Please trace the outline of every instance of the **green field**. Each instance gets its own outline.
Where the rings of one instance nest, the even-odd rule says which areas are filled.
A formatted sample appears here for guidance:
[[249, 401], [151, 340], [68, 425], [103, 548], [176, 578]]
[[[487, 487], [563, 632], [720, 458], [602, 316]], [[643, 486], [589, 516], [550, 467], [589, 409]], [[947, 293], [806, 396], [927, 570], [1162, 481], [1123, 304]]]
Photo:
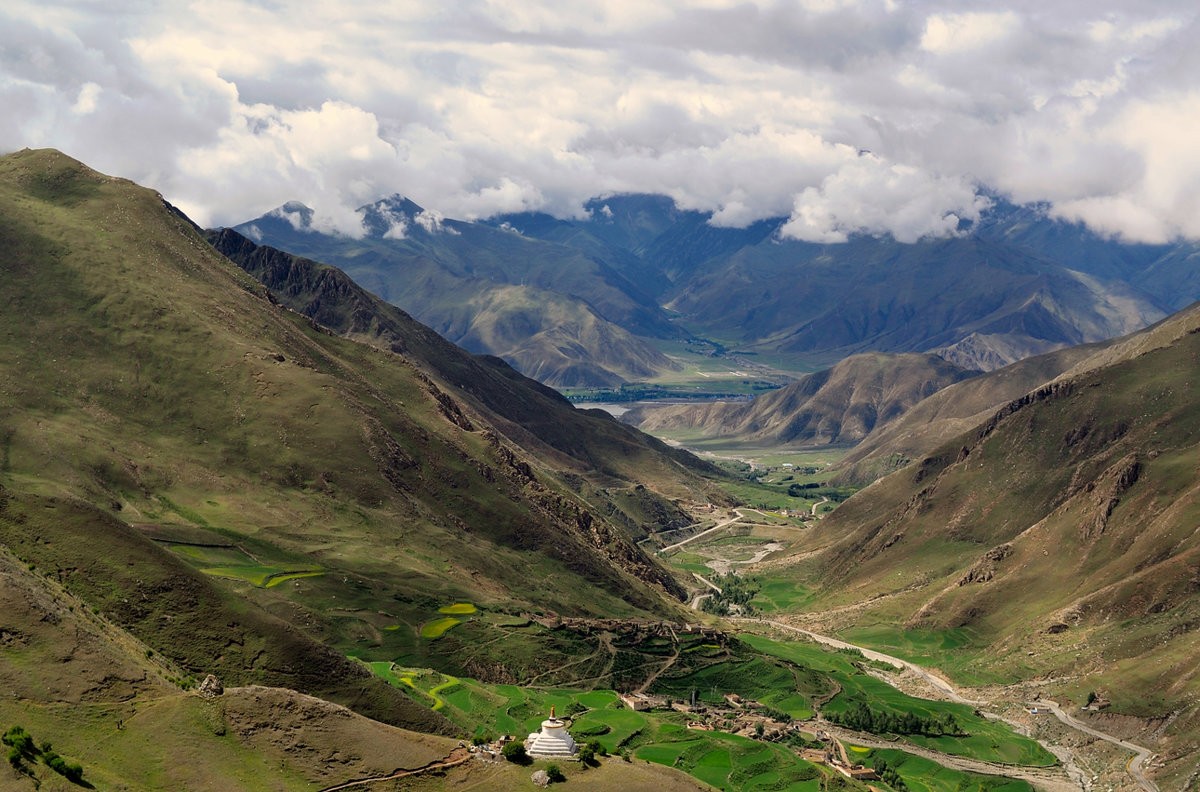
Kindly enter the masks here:
[[781, 580], [772, 580], [768, 577], [761, 582], [761, 588], [750, 603], [758, 610], [763, 613], [768, 614], [779, 612], [793, 612], [801, 608], [812, 596], [812, 592], [805, 587], [791, 581]]
[[[466, 679], [450, 680], [439, 674], [406, 669], [396, 674], [387, 663], [371, 663], [372, 670], [394, 684], [407, 686], [431, 702], [444, 701], [442, 712], [470, 732], [487, 735], [512, 734], [520, 738], [538, 729], [553, 705], [558, 715], [571, 718], [570, 731], [580, 743], [595, 739], [609, 754], [628, 750], [632, 757], [680, 769], [710, 784], [736, 792], [767, 789], [813, 792], [820, 787], [821, 770], [802, 760], [786, 747], [722, 733], [686, 729], [686, 717], [673, 711], [633, 712], [620, 703], [614, 691], [539, 690], [508, 685], [487, 685]], [[765, 787], [763, 774], [773, 774], [774, 781]]]
[[477, 608], [472, 603], [455, 603], [455, 604], [444, 606], [438, 609], [438, 613], [458, 615], [469, 615], [477, 612]]
[[914, 698], [901, 692], [855, 666], [856, 653], [827, 651], [810, 642], [778, 642], [758, 635], [746, 634], [741, 637], [748, 644], [765, 653], [824, 671], [843, 689], [821, 709], [826, 713], [842, 713], [861, 702], [874, 710], [902, 715], [908, 711], [920, 716], [933, 718], [945, 713], [952, 713], [969, 737], [928, 737], [909, 735], [904, 737], [912, 742], [950, 754], [1001, 763], [1037, 766], [1053, 766], [1058, 761], [1037, 742], [1014, 732], [1006, 724], [981, 717], [968, 705]]
[[[484, 735], [513, 734], [519, 738], [537, 729], [551, 710], [571, 721], [570, 730], [579, 742], [595, 741], [609, 753], [629, 752], [634, 758], [674, 767], [710, 784], [737, 792], [765, 789], [814, 790], [820, 786], [823, 771], [800, 760], [790, 748], [716, 731], [686, 729], [688, 715], [669, 710], [638, 712], [627, 709], [612, 690], [541, 688], [491, 684], [377, 662], [369, 665], [392, 684], [407, 687], [469, 733]], [[747, 633], [727, 646], [696, 637], [680, 644], [670, 673], [660, 676], [648, 692], [679, 700], [695, 695], [701, 703], [720, 704], [726, 693], [735, 692], [802, 721], [814, 716], [814, 699], [829, 700], [821, 709], [832, 715], [862, 702], [874, 710], [932, 717], [948, 712], [954, 715], [966, 735], [934, 737], [908, 735], [901, 738], [949, 754], [1002, 763], [1047, 766], [1056, 761], [1035, 742], [975, 714], [969, 706], [911, 698], [863, 671], [861, 654], [849, 651], [829, 651], [813, 643], [777, 641]], [[959, 790], [1027, 792], [1027, 787], [940, 769], [936, 777], [923, 786], [909, 785], [914, 792], [954, 792]], [[670, 641], [660, 647], [654, 640], [645, 641], [641, 651], [659, 659], [671, 651]], [[851, 749], [866, 757], [865, 749]]]
[[420, 634], [422, 638], [431, 639], [435, 639], [439, 638], [448, 630], [463, 622], [461, 620], [453, 617], [447, 617], [428, 622], [421, 627]]
[[1033, 792], [1033, 787], [1025, 781], [1001, 777], [952, 770], [927, 759], [895, 749], [875, 749], [863, 754], [856, 754], [856, 758], [868, 766], [877, 767], [881, 759], [890, 767], [895, 768], [911, 792]]
[[983, 648], [975, 649], [975, 638], [969, 630], [910, 630], [888, 625], [876, 625], [846, 630], [841, 635], [848, 641], [873, 648], [918, 664], [942, 669], [954, 680], [967, 685], [1002, 683], [1010, 681], [997, 674], [982, 671], [976, 661]]
[[291, 579], [320, 576], [325, 572], [315, 569], [287, 570], [268, 566], [238, 566], [236, 567], [216, 567], [201, 569], [202, 572], [219, 577], [246, 581], [257, 587], [269, 588]]

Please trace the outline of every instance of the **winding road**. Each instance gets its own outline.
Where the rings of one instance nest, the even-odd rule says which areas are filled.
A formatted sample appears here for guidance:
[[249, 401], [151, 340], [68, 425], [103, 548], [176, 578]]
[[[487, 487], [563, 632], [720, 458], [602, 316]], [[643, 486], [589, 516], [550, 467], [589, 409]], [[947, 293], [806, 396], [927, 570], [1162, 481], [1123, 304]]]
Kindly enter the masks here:
[[1099, 731], [1079, 721], [1061, 709], [1056, 702], [1045, 700], [1039, 700], [1032, 703], [1036, 706], [1045, 707], [1051, 710], [1058, 719], [1066, 725], [1084, 733], [1134, 752], [1135, 756], [1127, 763], [1126, 769], [1138, 784], [1147, 792], [1159, 792], [1158, 786], [1143, 773], [1142, 766], [1155, 753], [1149, 749]]

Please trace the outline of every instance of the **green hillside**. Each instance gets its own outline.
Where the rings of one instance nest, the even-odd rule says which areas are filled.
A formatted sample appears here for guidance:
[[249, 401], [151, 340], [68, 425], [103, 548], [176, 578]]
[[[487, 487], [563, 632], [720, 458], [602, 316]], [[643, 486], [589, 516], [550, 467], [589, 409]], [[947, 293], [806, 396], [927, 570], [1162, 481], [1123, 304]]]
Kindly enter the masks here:
[[[829, 626], [846, 635], [938, 663], [969, 681], [1026, 681], [1045, 677], [1052, 693], [1084, 703], [1089, 693], [1111, 702], [1110, 712], [1143, 718], [1140, 728], [1160, 741], [1171, 772], [1183, 772], [1180, 762], [1195, 752], [1200, 732], [1195, 633], [1200, 606], [1196, 577], [1200, 554], [1196, 529], [1200, 516], [1195, 460], [1200, 449], [1200, 412], [1194, 396], [1194, 380], [1200, 358], [1200, 310], [1193, 306], [1151, 330], [1097, 352], [1106, 365], [1090, 364], [1007, 404], [976, 428], [945, 443], [919, 461], [858, 493], [821, 524], [820, 531], [799, 546], [806, 558], [791, 574], [815, 587], [804, 609], [828, 612]], [[921, 643], [939, 644], [938, 636], [956, 636], [947, 651], [921, 649]]]
[[[156, 651], [194, 657], [193, 673], [206, 672], [205, 661], [176, 644], [180, 621], [113, 606], [111, 598], [127, 599], [126, 575], [148, 586], [168, 569], [196, 591], [179, 608], [251, 608], [254, 635], [295, 624], [305, 653], [348, 652], [380, 641], [376, 612], [423, 612], [427, 598], [468, 599], [515, 611], [551, 608], [567, 614], [618, 616], [671, 612], [663, 594], [680, 595], [673, 578], [635, 546], [628, 530], [646, 531], [647, 515], [606, 517], [578, 493], [595, 494], [606, 485], [628, 486], [614, 462], [595, 484], [585, 474], [604, 460], [561, 456], [571, 484], [508, 439], [507, 421], [458, 401], [396, 353], [336, 337], [307, 318], [271, 302], [264, 287], [219, 255], [153, 192], [91, 171], [57, 152], [26, 151], [0, 159], [0, 245], [5, 250], [0, 359], [1, 480], [17, 516], [0, 522], [0, 543], [28, 543], [27, 557], [78, 578], [101, 609], [114, 607], [129, 628]], [[61, 562], [39, 539], [86, 553], [94, 535], [120, 545], [90, 564]], [[702, 484], [673, 457], [655, 462], [664, 482], [670, 470], [682, 492]], [[621, 427], [613, 438], [645, 466], [657, 452]], [[213, 649], [204, 655], [250, 674], [255, 662]], [[144, 558], [118, 573], [95, 565], [126, 558]], [[609, 441], [579, 442], [599, 458]], [[614, 422], [586, 417], [582, 424], [610, 429]], [[545, 602], [547, 580], [555, 581], [553, 602]], [[238, 594], [234, 605], [222, 606], [224, 591]]]

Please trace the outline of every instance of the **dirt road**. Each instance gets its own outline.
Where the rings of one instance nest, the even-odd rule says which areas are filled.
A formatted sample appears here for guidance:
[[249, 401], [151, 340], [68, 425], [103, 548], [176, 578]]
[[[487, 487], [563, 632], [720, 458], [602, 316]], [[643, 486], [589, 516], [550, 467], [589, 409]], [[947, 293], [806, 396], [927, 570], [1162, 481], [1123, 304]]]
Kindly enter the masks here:
[[744, 518], [742, 511], [734, 509], [735, 516], [727, 519], [704, 531], [675, 544], [662, 548], [660, 552], [665, 553], [679, 548], [698, 539], [728, 526]]
[[1079, 731], [1134, 752], [1135, 756], [1128, 763], [1126, 769], [1138, 784], [1147, 792], [1159, 792], [1158, 786], [1143, 773], [1142, 766], [1153, 754], [1151, 750], [1097, 730], [1077, 720], [1060, 708], [1056, 702], [1045, 700], [1033, 701], [1036, 706], [1049, 708], [1061, 722]]

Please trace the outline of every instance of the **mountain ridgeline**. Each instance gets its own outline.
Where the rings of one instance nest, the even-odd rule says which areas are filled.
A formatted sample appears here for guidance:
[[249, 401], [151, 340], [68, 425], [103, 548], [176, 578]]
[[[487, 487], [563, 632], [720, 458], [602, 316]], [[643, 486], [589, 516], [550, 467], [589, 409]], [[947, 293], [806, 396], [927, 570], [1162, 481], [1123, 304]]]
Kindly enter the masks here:
[[818, 446], [858, 444], [875, 429], [899, 418], [919, 402], [946, 387], [977, 374], [933, 355], [900, 355], [862, 354], [848, 357], [831, 368], [801, 377], [797, 382], [749, 401], [692, 405], [640, 406], [624, 414], [621, 419], [648, 432], [694, 430], [711, 437], [730, 436], [754, 444]]
[[357, 238], [320, 233], [312, 227], [312, 212], [292, 203], [235, 229], [257, 242], [338, 267], [371, 292], [409, 312], [449, 340], [469, 350], [499, 356], [540, 381], [559, 387], [614, 386], [626, 381], [648, 379], [677, 366], [641, 338], [675, 337], [678, 333], [654, 301], [607, 262], [569, 246], [543, 242], [489, 226], [437, 218], [406, 199], [394, 198], [363, 208], [364, 236]]
[[292, 203], [235, 228], [254, 241], [338, 266], [365, 287], [470, 350], [500, 356], [525, 373], [555, 387], [604, 387], [661, 376], [677, 365], [654, 349], [654, 339], [711, 338], [743, 354], [790, 360], [809, 369], [864, 351], [936, 354], [966, 369], [992, 370], [1028, 356], [1130, 333], [1200, 297], [1194, 245], [1130, 245], [1104, 239], [1079, 226], [1053, 220], [1042, 210], [998, 202], [981, 223], [958, 237], [901, 244], [889, 238], [857, 237], [837, 245], [807, 243], [780, 236], [784, 218], [759, 221], [745, 228], [716, 227], [707, 213], [682, 210], [664, 196], [620, 195], [590, 201], [584, 219], [558, 219], [539, 213], [503, 215], [478, 224], [446, 220], [398, 196], [361, 208], [361, 238], [320, 231], [307, 207]]

